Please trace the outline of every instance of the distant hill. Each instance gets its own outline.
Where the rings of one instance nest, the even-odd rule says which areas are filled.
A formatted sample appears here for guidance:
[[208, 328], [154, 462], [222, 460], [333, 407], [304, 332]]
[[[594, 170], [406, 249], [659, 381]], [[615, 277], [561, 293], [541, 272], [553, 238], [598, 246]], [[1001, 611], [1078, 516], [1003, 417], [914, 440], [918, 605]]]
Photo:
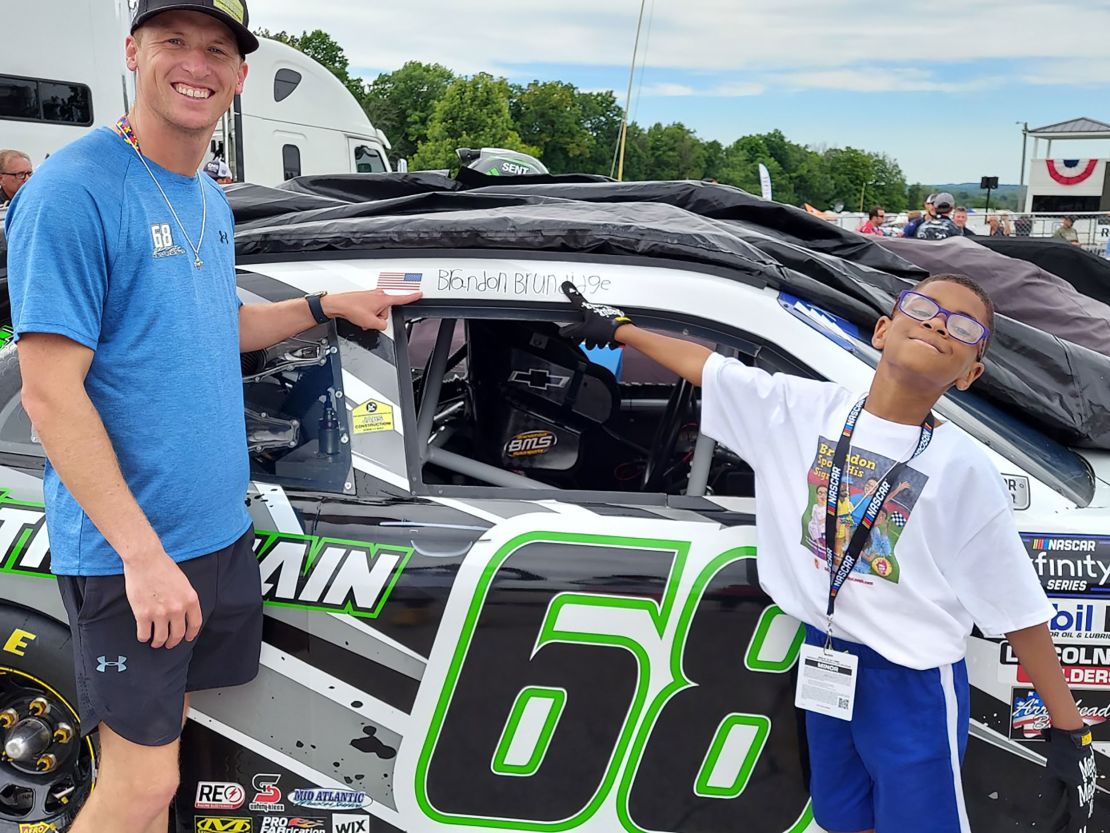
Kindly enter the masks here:
[[[972, 182], [939, 184], [931, 186], [934, 192], [945, 191], [952, 194], [956, 201], [957, 205], [966, 206], [970, 208], [984, 208], [986, 201], [986, 192], [979, 188], [979, 182]], [[998, 188], [991, 192], [991, 207], [1016, 211], [1020, 210], [1023, 186], [1016, 184], [1006, 184], [1000, 183]]]

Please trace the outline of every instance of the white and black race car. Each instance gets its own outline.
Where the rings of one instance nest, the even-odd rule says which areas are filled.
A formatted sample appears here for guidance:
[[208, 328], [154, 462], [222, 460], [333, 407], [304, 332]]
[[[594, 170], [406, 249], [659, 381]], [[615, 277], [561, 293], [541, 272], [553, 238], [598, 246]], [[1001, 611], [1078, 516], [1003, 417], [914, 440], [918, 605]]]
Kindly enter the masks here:
[[[728, 188], [693, 183], [640, 186], [552, 181], [469, 189], [437, 176], [389, 176], [292, 182], [285, 190], [234, 188], [241, 299], [251, 304], [375, 286], [423, 290], [424, 301], [397, 309], [390, 330], [375, 335], [335, 321], [242, 361], [252, 479], [250, 501], [267, 606], [261, 674], [250, 686], [195, 695], [182, 749], [183, 779], [174, 810], [178, 833], [541, 831], [659, 833], [798, 833], [816, 829], [808, 804], [804, 736], [791, 693], [801, 631], [761, 592], [757, 577], [753, 475], [744, 461], [699, 433], [699, 392], [629, 353], [585, 350], [559, 336], [557, 324], [575, 317], [558, 288], [568, 279], [589, 299], [623, 307], [645, 326], [697, 339], [756, 366], [866, 388], [877, 359], [866, 334], [914, 268], [855, 236]], [[947, 396], [936, 410], [982, 444], [1007, 483], [1031, 558], [1059, 609], [1052, 624], [1065, 668], [1101, 751], [1110, 748], [1110, 459], [1098, 420], [1084, 421], [1036, 384], [1067, 351], [1004, 320], [983, 392]], [[42, 506], [42, 449], [20, 404], [18, 360], [11, 346], [0, 350], [0, 798], [0, 832], [64, 831], [95, 780], [95, 741], [77, 739], [68, 634], [50, 563]], [[1037, 831], [1045, 710], [1006, 643], [975, 636], [969, 646], [973, 728], [965, 766], [965, 799], [975, 831]], [[1110, 830], [1110, 800], [1099, 798], [1089, 831]], [[916, 717], [903, 703], [891, 702], [890, 731]], [[1075, 379], [1102, 367], [1091, 357]]]

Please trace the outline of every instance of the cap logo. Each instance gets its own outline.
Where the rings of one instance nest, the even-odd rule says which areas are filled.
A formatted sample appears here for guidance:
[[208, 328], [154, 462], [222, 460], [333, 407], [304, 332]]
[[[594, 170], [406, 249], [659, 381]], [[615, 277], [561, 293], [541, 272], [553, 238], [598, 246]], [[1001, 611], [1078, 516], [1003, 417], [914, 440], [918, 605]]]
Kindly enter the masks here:
[[244, 4], [239, 0], [213, 0], [214, 6], [218, 9], [224, 12], [234, 19], [240, 24], [244, 25], [245, 13]]

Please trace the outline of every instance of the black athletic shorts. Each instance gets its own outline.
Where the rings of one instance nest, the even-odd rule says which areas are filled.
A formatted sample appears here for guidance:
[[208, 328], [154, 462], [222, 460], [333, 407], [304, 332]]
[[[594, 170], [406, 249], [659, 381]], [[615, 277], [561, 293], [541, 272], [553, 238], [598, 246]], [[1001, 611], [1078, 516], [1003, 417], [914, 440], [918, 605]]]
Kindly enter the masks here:
[[123, 575], [82, 577], [58, 576], [58, 582], [71, 625], [82, 735], [94, 730], [101, 721], [128, 741], [147, 746], [160, 746], [176, 740], [181, 732], [185, 692], [244, 684], [257, 676], [262, 628], [261, 576], [253, 550], [253, 526], [232, 545], [208, 555], [178, 563], [199, 596], [203, 625], [195, 641], [181, 641], [174, 649], [154, 648], [136, 639], [136, 621], [126, 595]]

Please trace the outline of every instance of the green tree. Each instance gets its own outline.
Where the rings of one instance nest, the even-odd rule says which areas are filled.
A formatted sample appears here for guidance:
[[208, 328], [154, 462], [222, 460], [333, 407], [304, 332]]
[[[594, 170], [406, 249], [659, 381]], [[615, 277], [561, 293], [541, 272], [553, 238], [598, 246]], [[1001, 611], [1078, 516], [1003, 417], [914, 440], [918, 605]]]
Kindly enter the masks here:
[[472, 77], [455, 79], [437, 102], [429, 119], [427, 140], [420, 145], [412, 161], [412, 167], [416, 169], [453, 169], [457, 167], [456, 147], [504, 147], [539, 156], [539, 149], [525, 144], [514, 129], [509, 107], [510, 90], [506, 80], [483, 72]]
[[349, 60], [340, 44], [327, 33], [319, 29], [297, 35], [282, 31], [274, 33], [264, 29], [255, 31], [255, 35], [284, 43], [311, 57], [330, 71], [350, 90], [357, 100], [361, 103], [365, 92], [363, 80], [353, 77], [349, 73]]
[[392, 144], [391, 156], [395, 159], [414, 157], [420, 144], [427, 140], [429, 123], [436, 103], [455, 79], [455, 75], [443, 65], [410, 61], [394, 72], [380, 74], [367, 86], [363, 106], [374, 125], [385, 132]]
[[609, 91], [601, 92], [579, 92], [575, 94], [576, 101], [582, 116], [582, 125], [590, 136], [590, 149], [588, 155], [580, 172], [608, 175], [612, 172], [622, 118], [622, 109], [618, 103], [615, 94]]
[[510, 104], [510, 111], [520, 140], [539, 149], [539, 158], [553, 174], [580, 172], [591, 155], [593, 137], [584, 124], [584, 116], [575, 85], [554, 81], [544, 82], [534, 81], [526, 87], [517, 91]]
[[647, 177], [654, 180], [700, 179], [704, 177], [705, 165], [705, 152], [704, 145], [694, 132], [681, 123], [673, 123], [667, 126], [657, 122], [646, 131], [647, 148], [649, 157]]

